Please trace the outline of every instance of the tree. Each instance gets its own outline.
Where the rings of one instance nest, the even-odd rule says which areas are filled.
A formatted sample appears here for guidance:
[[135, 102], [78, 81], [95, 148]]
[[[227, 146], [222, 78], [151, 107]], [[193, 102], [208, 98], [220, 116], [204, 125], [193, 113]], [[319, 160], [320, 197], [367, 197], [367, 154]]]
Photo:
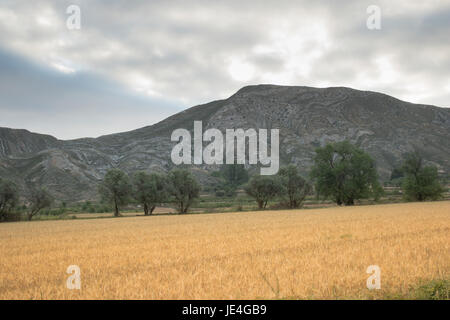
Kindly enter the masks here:
[[286, 194], [288, 198], [290, 208], [297, 208], [301, 207], [303, 202], [307, 195], [311, 190], [311, 185], [300, 175], [296, 166], [292, 164], [288, 166], [280, 169], [279, 173], [278, 173], [281, 178], [281, 181], [284, 187]]
[[134, 175], [133, 181], [134, 189], [134, 196], [137, 201], [143, 205], [145, 215], [152, 214], [156, 206], [164, 202], [167, 198], [167, 183], [166, 179], [163, 175], [155, 173], [150, 174], [143, 172], [139, 172]]
[[6, 219], [8, 215], [11, 211], [17, 204], [19, 199], [18, 190], [17, 186], [12, 182], [8, 180], [2, 180], [0, 177], [0, 221]]
[[238, 187], [243, 184], [247, 182], [249, 178], [248, 173], [243, 164], [227, 164], [222, 166], [221, 170], [212, 173], [211, 175], [221, 180], [219, 184], [215, 188], [217, 194], [222, 194], [230, 197], [234, 196]]
[[322, 148], [317, 148], [314, 160], [314, 165], [311, 171], [311, 177], [316, 183], [316, 193], [326, 198], [331, 198], [339, 205], [353, 205], [355, 200], [366, 198], [372, 196], [377, 200], [383, 191], [379, 183], [374, 160], [365, 152], [346, 141], [332, 144], [329, 144]]
[[182, 169], [176, 169], [168, 173], [168, 182], [169, 192], [177, 206], [178, 212], [182, 214], [187, 213], [194, 200], [199, 197], [200, 187], [195, 178], [188, 170]]
[[227, 164], [222, 167], [221, 174], [225, 181], [226, 185], [232, 186], [236, 188], [237, 187], [247, 182], [249, 178], [248, 173], [243, 164]]
[[269, 200], [270, 200], [283, 193], [283, 186], [278, 176], [255, 176], [250, 179], [248, 184], [246, 185], [245, 190], [247, 194], [255, 199], [258, 205], [258, 209], [265, 209]]
[[107, 173], [99, 186], [99, 192], [103, 201], [110, 203], [114, 206], [114, 216], [120, 216], [119, 207], [128, 204], [131, 194], [132, 186], [127, 175], [122, 171], [118, 169], [110, 169]]
[[435, 200], [439, 198], [445, 190], [440, 184], [438, 180], [438, 174], [436, 166], [423, 166], [423, 158], [416, 152], [407, 155], [402, 167], [405, 176], [402, 187], [403, 188], [404, 196], [407, 200], [420, 201], [424, 201], [428, 199]]
[[37, 215], [41, 210], [47, 208], [51, 206], [54, 200], [52, 196], [48, 193], [48, 191], [42, 188], [32, 188], [28, 197], [29, 206], [28, 206], [27, 210], [27, 214], [28, 220], [32, 220], [33, 216]]

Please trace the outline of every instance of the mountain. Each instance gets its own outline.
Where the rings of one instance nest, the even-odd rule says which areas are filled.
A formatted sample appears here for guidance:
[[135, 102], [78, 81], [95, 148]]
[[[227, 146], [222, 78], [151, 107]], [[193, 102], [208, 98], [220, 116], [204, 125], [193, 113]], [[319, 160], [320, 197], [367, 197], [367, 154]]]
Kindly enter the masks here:
[[[95, 139], [91, 138], [63, 141], [50, 136], [37, 134], [24, 130], [0, 128], [0, 176], [12, 179], [22, 186], [33, 184], [46, 186], [57, 199], [68, 201], [96, 198], [96, 186], [108, 169], [116, 167], [130, 173], [140, 170], [166, 171], [175, 166], [171, 163], [170, 153], [175, 143], [170, 141], [172, 131], [178, 128], [192, 130], [194, 120], [203, 120], [203, 129], [216, 128], [221, 130], [237, 128], [255, 128], [280, 129], [280, 164], [296, 163], [305, 174], [312, 163], [315, 148], [329, 142], [347, 140], [355, 143], [371, 155], [376, 161], [381, 180], [388, 180], [394, 166], [400, 163], [404, 154], [416, 150], [422, 153], [426, 161], [437, 166], [442, 174], [450, 174], [450, 109], [433, 106], [408, 103], [384, 94], [341, 87], [319, 88], [292, 86], [258, 85], [245, 87], [229, 98], [193, 107], [170, 117], [154, 125], [132, 131], [104, 136]], [[208, 174], [218, 167], [203, 165], [190, 167], [204, 185], [214, 181]]]

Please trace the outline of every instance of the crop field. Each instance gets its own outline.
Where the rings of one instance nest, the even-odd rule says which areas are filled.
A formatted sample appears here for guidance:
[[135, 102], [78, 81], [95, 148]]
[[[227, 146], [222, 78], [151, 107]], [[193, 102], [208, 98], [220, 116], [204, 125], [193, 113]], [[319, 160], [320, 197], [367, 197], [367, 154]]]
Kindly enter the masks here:
[[[432, 280], [450, 278], [450, 201], [378, 205], [297, 210], [244, 212], [213, 214], [171, 215], [101, 219], [4, 223], [0, 225], [0, 299], [354, 299], [367, 299], [408, 297], [414, 288]], [[381, 289], [369, 290], [365, 284], [369, 275], [366, 271], [370, 265], [378, 265], [381, 271]], [[66, 271], [71, 264], [80, 267], [81, 290], [71, 290], [65, 285], [69, 275]]]

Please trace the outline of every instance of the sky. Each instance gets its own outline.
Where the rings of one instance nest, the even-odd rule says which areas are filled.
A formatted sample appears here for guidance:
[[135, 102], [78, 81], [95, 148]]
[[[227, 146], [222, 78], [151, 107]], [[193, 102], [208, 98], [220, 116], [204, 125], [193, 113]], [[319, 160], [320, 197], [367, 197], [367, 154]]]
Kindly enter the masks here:
[[[323, 87], [342, 86], [385, 93], [409, 102], [450, 107], [450, 0], [342, 1], [286, 1], [282, 0], [266, 1], [205, 0], [201, 1], [154, 0], [148, 1], [91, 0], [51, 1], [0, 0], [0, 127], [23, 128], [36, 132], [50, 134], [61, 139], [92, 137], [131, 130], [153, 124], [188, 107], [228, 97], [244, 86], [264, 83], [269, 84]], [[380, 10], [379, 28], [368, 28], [367, 21], [372, 22], [375, 16], [371, 4]], [[74, 25], [74, 11], [66, 12], [72, 4], [80, 9], [79, 28], [68, 28]]]

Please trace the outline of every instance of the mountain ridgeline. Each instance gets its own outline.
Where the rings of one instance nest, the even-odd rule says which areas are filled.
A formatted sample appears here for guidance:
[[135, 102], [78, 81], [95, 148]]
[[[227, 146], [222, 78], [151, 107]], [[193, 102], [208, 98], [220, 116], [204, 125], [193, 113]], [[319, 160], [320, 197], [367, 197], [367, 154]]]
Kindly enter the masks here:
[[[419, 151], [427, 162], [436, 165], [442, 174], [448, 175], [450, 171], [450, 109], [408, 103], [384, 94], [341, 87], [318, 88], [290, 86], [258, 85], [245, 87], [229, 98], [193, 107], [170, 117], [154, 125], [128, 132], [103, 136], [95, 139], [91, 138], [63, 141], [50, 136], [32, 133], [26, 130], [0, 128], [0, 176], [14, 181], [23, 188], [30, 184], [44, 186], [59, 200], [72, 201], [95, 199], [97, 195], [97, 185], [110, 168], [119, 168], [130, 174], [139, 171], [167, 171], [174, 167], [170, 154], [175, 143], [170, 140], [172, 131], [179, 128], [192, 129], [195, 120], [203, 121], [203, 129], [216, 128], [222, 131], [235, 128], [280, 129], [280, 165], [295, 163], [305, 174], [312, 165], [315, 148], [330, 142], [348, 140], [368, 152], [376, 161], [379, 175], [382, 180], [389, 179], [392, 169], [399, 164], [405, 154], [414, 150]], [[218, 166], [192, 165], [191, 170], [203, 184], [213, 183], [214, 178], [209, 175]]]

